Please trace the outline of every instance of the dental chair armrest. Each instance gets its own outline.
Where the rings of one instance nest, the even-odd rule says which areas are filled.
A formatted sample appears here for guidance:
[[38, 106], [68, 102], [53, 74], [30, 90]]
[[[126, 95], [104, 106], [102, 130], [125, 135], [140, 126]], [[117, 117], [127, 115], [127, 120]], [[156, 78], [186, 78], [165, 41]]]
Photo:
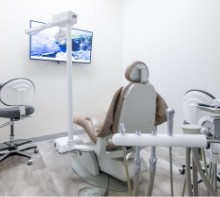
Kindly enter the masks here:
[[111, 141], [112, 134], [108, 136], [104, 137], [97, 137], [97, 141], [95, 147], [95, 153], [100, 156], [98, 157], [107, 158], [118, 158], [123, 157], [123, 151], [121, 147], [117, 146], [114, 145]]

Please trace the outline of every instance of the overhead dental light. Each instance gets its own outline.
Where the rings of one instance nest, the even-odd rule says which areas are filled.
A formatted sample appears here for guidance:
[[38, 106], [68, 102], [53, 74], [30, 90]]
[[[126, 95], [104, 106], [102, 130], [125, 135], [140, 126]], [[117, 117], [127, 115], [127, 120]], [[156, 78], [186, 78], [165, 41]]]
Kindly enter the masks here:
[[[68, 111], [68, 137], [60, 138], [55, 140], [55, 142], [56, 148], [59, 153], [63, 153], [74, 149], [74, 144], [75, 144], [79, 143], [80, 139], [76, 136], [74, 135], [73, 128], [73, 107], [72, 103], [73, 99], [72, 94], [72, 49], [71, 30], [73, 25], [77, 23], [78, 15], [75, 13], [71, 11], [67, 11], [54, 15], [52, 19], [52, 20], [45, 24], [35, 27], [29, 29], [24, 32], [29, 35], [35, 34], [43, 30], [53, 27], [57, 26], [60, 27], [58, 34], [56, 34], [56, 39], [65, 40], [63, 39], [65, 36], [66, 46], [67, 44], [66, 57], [67, 55], [66, 67], [68, 94], [67, 96], [68, 102], [67, 101], [68, 107], [67, 105]], [[64, 29], [66, 29], [66, 34], [64, 33]]]

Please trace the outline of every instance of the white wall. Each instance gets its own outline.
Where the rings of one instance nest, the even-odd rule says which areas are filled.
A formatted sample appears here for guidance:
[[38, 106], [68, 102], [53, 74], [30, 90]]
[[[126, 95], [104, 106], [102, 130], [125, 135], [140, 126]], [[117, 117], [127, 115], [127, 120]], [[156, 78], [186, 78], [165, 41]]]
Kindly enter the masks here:
[[135, 60], [142, 60], [149, 66], [150, 74], [150, 81], [155, 85], [156, 89], [166, 100], [170, 107], [175, 108], [175, 118], [174, 127], [177, 131], [181, 131], [180, 127], [183, 120], [182, 101], [184, 93], [189, 89], [198, 88], [209, 92], [220, 98], [220, 92], [219, 84], [220, 62], [220, 1], [216, 0], [127, 0], [123, 0], [122, 25], [123, 30], [122, 43], [122, 61], [124, 66]]
[[[58, 64], [50, 62], [31, 61], [28, 57], [29, 38], [23, 32], [29, 25], [29, 20], [33, 19], [41, 21], [48, 21], [54, 14], [71, 9], [79, 15], [79, 20], [76, 27], [94, 31], [92, 64], [88, 65], [74, 64], [73, 69], [73, 100], [74, 114], [85, 114], [102, 112], [108, 105], [114, 92], [122, 83], [122, 69], [121, 64], [124, 68], [136, 59], [146, 62], [150, 70], [150, 80], [166, 100], [170, 107], [175, 108], [175, 129], [179, 131], [183, 119], [182, 104], [182, 99], [185, 92], [190, 89], [197, 88], [208, 91], [220, 98], [220, 90], [218, 86], [219, 77], [220, 49], [220, 1], [216, 0], [110, 0], [43, 0], [33, 1], [22, 0], [16, 1], [8, 0], [2, 2], [0, 8], [1, 15], [0, 20], [1, 27], [0, 40], [1, 45], [0, 50], [1, 55], [0, 76], [0, 82], [19, 76], [28, 77], [34, 81], [37, 88], [35, 105], [36, 111], [32, 117], [21, 122], [16, 125], [16, 137], [33, 137], [62, 132], [67, 130], [66, 81], [65, 64]], [[0, 130], [0, 137], [1, 141], [8, 138], [8, 127]], [[165, 131], [165, 125], [158, 130]]]
[[[109, 103], [114, 92], [121, 84], [121, 2], [117, 0], [40, 0], [36, 1], [32, 0], [21, 0], [17, 1], [11, 0], [1, 2], [0, 10], [0, 22], [1, 26], [0, 47], [1, 60], [0, 69], [0, 82], [6, 81], [14, 77], [27, 77], [34, 81], [36, 88], [35, 112], [31, 118], [21, 121], [16, 124], [16, 137], [31, 137], [40, 136], [67, 131], [67, 85], [65, 63], [58, 64], [53, 62], [46, 62], [29, 60], [29, 38], [24, 32], [29, 26], [30, 19], [46, 22], [50, 20], [53, 15], [68, 10], [72, 10], [78, 14], [78, 24], [74, 27], [90, 30], [94, 32], [92, 55], [92, 64], [87, 65], [78, 64], [74, 64], [73, 69], [73, 108], [74, 114], [83, 114], [103, 112]], [[0, 130], [0, 141], [8, 140], [9, 132], [9, 127]]]

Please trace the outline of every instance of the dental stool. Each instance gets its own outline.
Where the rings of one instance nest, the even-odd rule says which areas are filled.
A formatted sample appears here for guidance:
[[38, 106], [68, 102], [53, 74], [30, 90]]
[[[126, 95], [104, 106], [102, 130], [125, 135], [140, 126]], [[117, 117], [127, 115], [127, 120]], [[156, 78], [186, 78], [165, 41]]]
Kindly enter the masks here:
[[[187, 134], [205, 134], [208, 140], [209, 139], [217, 137], [215, 130], [216, 124], [215, 126], [215, 121], [211, 122], [209, 120], [220, 120], [220, 109], [213, 107], [216, 103], [216, 98], [211, 94], [205, 91], [197, 89], [193, 89], [186, 92], [184, 96], [183, 102], [184, 122], [182, 126], [183, 132]], [[203, 169], [206, 173], [208, 167], [211, 169], [216, 167], [209, 167], [216, 165], [217, 162], [212, 157], [218, 156], [217, 153], [212, 154], [212, 151], [214, 144], [208, 144], [207, 148], [206, 148], [209, 153], [208, 155], [209, 165], [206, 164], [206, 159], [204, 149], [198, 149], [198, 153], [199, 159], [204, 161], [204, 165]], [[185, 174], [185, 170], [187, 167], [193, 170], [194, 168], [194, 162], [190, 167], [190, 148], [187, 149], [186, 156], [186, 164], [188, 161], [188, 164], [182, 166], [179, 170], [181, 174]], [[198, 188], [197, 184], [203, 181], [201, 180], [197, 181], [197, 175], [194, 173], [193, 179], [194, 177], [193, 184], [188, 175], [187, 183], [192, 184], [194, 188], [193, 193], [194, 195], [198, 195]], [[213, 174], [213, 180], [217, 181], [215, 175], [217, 172], [217, 167], [215, 172], [209, 174]], [[188, 195], [192, 195], [192, 190], [191, 192], [188, 185]], [[190, 173], [188, 170], [188, 174]]]
[[206, 104], [208, 105], [213, 103], [216, 98], [211, 94], [205, 91], [198, 89], [191, 89], [186, 92], [183, 99], [183, 109], [184, 121], [182, 126], [183, 132], [183, 133], [188, 134], [201, 134], [201, 132], [204, 128], [199, 124], [199, 120], [203, 117], [209, 115], [210, 115], [210, 113], [205, 111], [200, 110], [198, 107], [199, 104]]
[[35, 87], [32, 81], [28, 79], [24, 78], [17, 78], [10, 80], [0, 86], [0, 102], [7, 107], [0, 107], [0, 118], [8, 119], [10, 120], [0, 125], [0, 128], [10, 125], [10, 140], [6, 142], [0, 143], [0, 162], [2, 162], [9, 157], [14, 156], [20, 156], [28, 158], [28, 165], [32, 164], [31, 156], [23, 152], [29, 149], [33, 149], [36, 154], [38, 151], [37, 146], [33, 144], [31, 140], [27, 139], [14, 139], [14, 124], [16, 121], [20, 121], [34, 113], [34, 107], [30, 105], [33, 100], [35, 92]]
[[[144, 133], [150, 133], [156, 130], [156, 126], [166, 121], [166, 111], [167, 105], [163, 99], [155, 90], [152, 84], [149, 83], [149, 71], [147, 66], [143, 62], [137, 61], [127, 67], [125, 74], [126, 79], [130, 82], [128, 85], [117, 90], [111, 102], [109, 109], [105, 115], [89, 116], [75, 116], [73, 122], [83, 128], [91, 140], [91, 143], [80, 145], [75, 145], [75, 149], [78, 150], [78, 162], [83, 168], [94, 176], [98, 176], [103, 172], [123, 182], [127, 181], [124, 159], [123, 158], [123, 149], [113, 144], [111, 140], [112, 136], [116, 133], [121, 132], [121, 130], [126, 129], [126, 133], [135, 133], [136, 131], [140, 131]], [[134, 175], [134, 155], [135, 147], [126, 147], [126, 159], [130, 180]], [[145, 172], [147, 168], [146, 162], [141, 157], [141, 172]], [[76, 166], [73, 166], [76, 172]]]

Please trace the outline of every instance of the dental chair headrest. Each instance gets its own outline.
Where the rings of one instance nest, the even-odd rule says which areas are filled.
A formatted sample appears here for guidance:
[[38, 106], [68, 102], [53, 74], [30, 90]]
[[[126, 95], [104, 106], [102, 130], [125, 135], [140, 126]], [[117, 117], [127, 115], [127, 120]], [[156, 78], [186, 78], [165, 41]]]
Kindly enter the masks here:
[[141, 83], [144, 84], [148, 82], [149, 75], [149, 71], [147, 65], [144, 63], [140, 61], [135, 61], [135, 62], [128, 66], [125, 72], [125, 77], [128, 81]]

